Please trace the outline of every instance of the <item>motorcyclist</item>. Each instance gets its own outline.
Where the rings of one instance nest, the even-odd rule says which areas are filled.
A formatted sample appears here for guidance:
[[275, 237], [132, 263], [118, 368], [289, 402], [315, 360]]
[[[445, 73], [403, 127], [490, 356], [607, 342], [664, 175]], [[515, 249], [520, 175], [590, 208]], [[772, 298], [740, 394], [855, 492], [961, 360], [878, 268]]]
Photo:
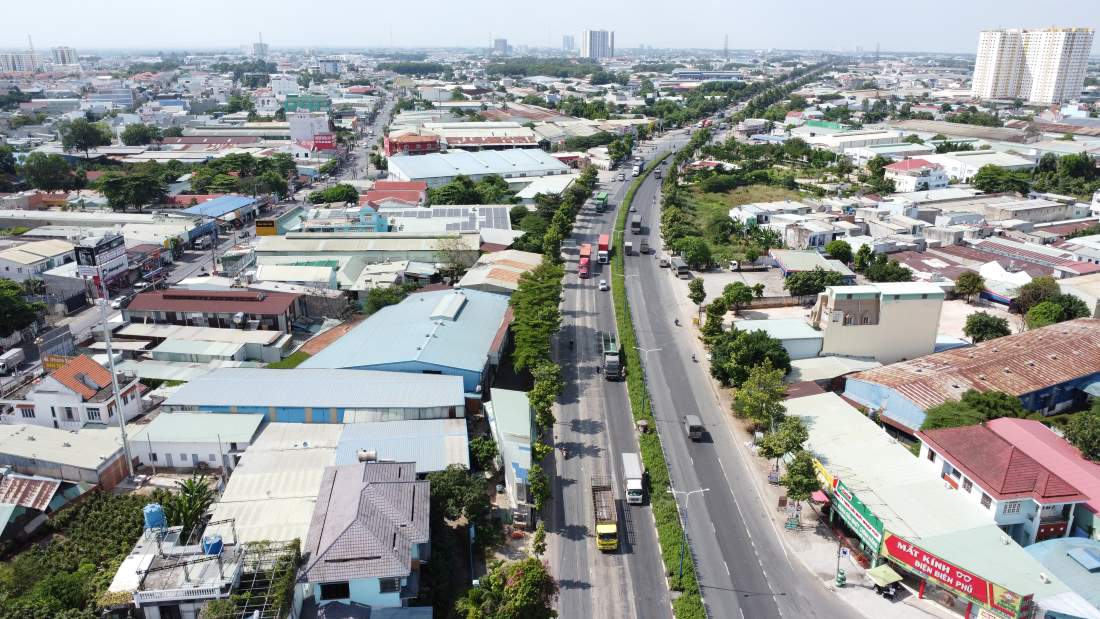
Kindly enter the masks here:
[[678, 319], [679, 318], [675, 318], [674, 320], [674, 324], [677, 326], [681, 325]]

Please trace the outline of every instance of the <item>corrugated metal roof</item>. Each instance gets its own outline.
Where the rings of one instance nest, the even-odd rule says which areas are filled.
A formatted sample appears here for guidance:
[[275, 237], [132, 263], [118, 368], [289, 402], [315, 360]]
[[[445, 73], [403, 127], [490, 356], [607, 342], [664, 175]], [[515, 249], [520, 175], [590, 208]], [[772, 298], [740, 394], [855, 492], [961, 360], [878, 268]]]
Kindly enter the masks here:
[[[221, 368], [194, 379], [179, 389], [164, 402], [164, 406], [251, 406], [368, 409], [445, 407], [460, 406], [464, 403], [462, 378], [454, 376], [375, 371], [305, 368], [289, 369], [241, 368]], [[315, 359], [343, 341], [345, 336], [310, 359]], [[388, 337], [398, 337], [395, 332]]]
[[957, 400], [968, 390], [984, 391], [999, 391], [1019, 396], [1100, 371], [1100, 319], [1077, 319], [984, 342], [972, 347], [946, 351], [855, 374], [849, 378], [892, 388], [924, 410], [948, 401]]
[[226, 195], [182, 210], [182, 212], [191, 215], [197, 215], [209, 217], [221, 217], [227, 214], [252, 205], [256, 203], [256, 199], [251, 197]]
[[56, 480], [11, 474], [0, 479], [0, 504], [10, 504], [29, 508], [40, 511], [45, 511], [60, 486], [60, 482]]
[[336, 452], [336, 465], [343, 465], [357, 463], [359, 450], [373, 451], [379, 460], [415, 463], [417, 473], [425, 473], [444, 470], [449, 464], [460, 464], [469, 468], [468, 433], [465, 419], [431, 419], [427, 420], [402, 420], [345, 424]]
[[121, 453], [121, 442], [117, 428], [107, 429], [86, 428], [78, 431], [69, 431], [28, 424], [12, 425], [0, 425], [0, 463], [5, 461], [4, 456], [12, 456], [67, 465], [79, 468], [96, 469]]
[[415, 180], [451, 177], [459, 175], [476, 176], [494, 174], [503, 175], [525, 175], [566, 173], [571, 169], [541, 149], [508, 149], [510, 150], [469, 152], [460, 150], [446, 153], [433, 153], [412, 156], [400, 155], [390, 158], [389, 163], [390, 172], [400, 178]]
[[[399, 304], [386, 307], [374, 314], [350, 332], [303, 363], [299, 368], [364, 368], [413, 361], [436, 366], [462, 369], [479, 372], [485, 367], [492, 342], [505, 317], [508, 306], [508, 296], [472, 290], [446, 290], [413, 294]], [[466, 302], [456, 321], [432, 319], [440, 300], [457, 295], [465, 296]]]
[[250, 442], [263, 420], [263, 414], [218, 414], [177, 412], [159, 414], [151, 422], [132, 429], [131, 442], [145, 441], [158, 442], [163, 441], [186, 442], [215, 442], [220, 440], [226, 446], [232, 442]]

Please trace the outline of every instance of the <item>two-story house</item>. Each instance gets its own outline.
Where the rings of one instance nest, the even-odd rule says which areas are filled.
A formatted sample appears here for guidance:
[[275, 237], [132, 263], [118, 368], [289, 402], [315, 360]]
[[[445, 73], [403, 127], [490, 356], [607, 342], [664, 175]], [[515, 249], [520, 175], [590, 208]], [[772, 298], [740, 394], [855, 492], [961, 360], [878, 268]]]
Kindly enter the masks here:
[[921, 441], [920, 462], [973, 502], [974, 509], [983, 510], [1005, 533], [1022, 546], [1053, 538], [1068, 536], [1072, 530], [1077, 508], [1087, 502], [1089, 498], [1068, 482], [985, 425], [926, 430], [916, 434]]
[[125, 319], [134, 324], [169, 324], [203, 327], [272, 330], [290, 333], [293, 321], [299, 316], [299, 300], [302, 295], [282, 292], [243, 290], [201, 290], [170, 289], [145, 292], [136, 296], [122, 312]]
[[915, 159], [908, 159], [885, 166], [884, 171], [885, 179], [894, 181], [896, 192], [904, 192], [925, 191], [946, 188], [949, 183], [949, 178], [941, 165], [917, 158]]
[[19, 282], [29, 279], [40, 278], [44, 272], [70, 262], [74, 260], [74, 245], [63, 240], [43, 240], [45, 241], [30, 242], [0, 251], [0, 278], [8, 279]]
[[811, 323], [823, 333], [821, 354], [871, 358], [881, 363], [891, 363], [930, 354], [934, 351], [945, 292], [933, 284], [918, 282], [895, 283], [875, 283], [853, 286], [831, 286], [819, 294], [817, 303], [811, 313]]
[[[0, 404], [11, 406], [13, 411], [2, 416], [4, 424], [33, 424], [68, 430], [78, 430], [89, 424], [115, 424], [116, 407], [109, 370], [88, 357], [80, 354], [51, 373], [8, 394]], [[129, 420], [140, 413], [142, 409], [140, 397], [142, 388], [136, 376], [131, 374], [117, 374], [119, 390], [118, 404], [121, 408], [124, 420]]]
[[329, 604], [356, 604], [379, 608], [403, 607], [406, 600], [417, 595], [420, 564], [427, 561], [429, 554], [429, 482], [416, 480], [416, 463], [361, 462], [357, 464], [329, 467], [325, 470], [305, 546], [304, 565], [299, 577], [304, 586], [306, 604], [316, 608]]

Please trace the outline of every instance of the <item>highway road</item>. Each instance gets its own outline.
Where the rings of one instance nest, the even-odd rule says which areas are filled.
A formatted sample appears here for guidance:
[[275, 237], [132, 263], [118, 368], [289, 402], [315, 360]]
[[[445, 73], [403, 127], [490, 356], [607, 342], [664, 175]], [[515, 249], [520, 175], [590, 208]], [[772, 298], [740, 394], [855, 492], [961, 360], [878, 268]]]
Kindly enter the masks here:
[[[650, 506], [627, 506], [623, 492], [620, 454], [638, 450], [625, 382], [609, 382], [596, 370], [602, 359], [598, 332], [615, 330], [611, 292], [598, 290], [599, 280], [610, 280], [610, 265], [596, 264], [590, 279], [578, 279], [575, 260], [567, 263], [562, 333], [556, 345], [566, 385], [557, 413], [555, 444], [567, 448], [568, 458], [555, 451], [554, 492], [547, 529], [553, 537], [550, 562], [560, 583], [559, 617], [632, 617], [660, 619], [671, 618], [671, 607]], [[606, 554], [595, 549], [590, 484], [592, 475], [612, 475], [615, 481], [620, 521], [620, 550]], [[574, 236], [578, 244], [591, 243], [595, 249], [599, 234], [610, 233], [617, 211], [617, 207], [601, 214], [587, 208], [579, 214]], [[627, 170], [627, 182], [607, 181], [609, 174], [602, 174], [602, 188], [612, 193], [611, 204], [620, 205], [632, 178]], [[661, 141], [661, 148], [677, 147], [687, 140], [681, 133]], [[637, 152], [650, 159], [655, 148], [651, 147]]]
[[[860, 616], [823, 586], [820, 580], [787, 551], [779, 536], [786, 534], [775, 525], [771, 504], [767, 504], [750, 478], [756, 474], [739, 442], [746, 440], [743, 431], [735, 435], [729, 413], [722, 409], [713, 390], [695, 329], [677, 313], [677, 296], [683, 293], [673, 285], [673, 273], [658, 266], [656, 254], [625, 256], [626, 285], [640, 349], [658, 349], [643, 358], [655, 418], [670, 467], [671, 479], [678, 493], [707, 489], [691, 495], [678, 494], [705, 602], [711, 617], [743, 617], [751, 619], [816, 617], [834, 619]], [[661, 253], [657, 199], [661, 182], [651, 176], [640, 186], [634, 201], [643, 220], [643, 235], [649, 235], [650, 246]], [[702, 442], [690, 442], [681, 424], [682, 415], [699, 414], [709, 434]], [[684, 326], [673, 326], [677, 315]], [[698, 356], [699, 362], [691, 361], [692, 352]]]

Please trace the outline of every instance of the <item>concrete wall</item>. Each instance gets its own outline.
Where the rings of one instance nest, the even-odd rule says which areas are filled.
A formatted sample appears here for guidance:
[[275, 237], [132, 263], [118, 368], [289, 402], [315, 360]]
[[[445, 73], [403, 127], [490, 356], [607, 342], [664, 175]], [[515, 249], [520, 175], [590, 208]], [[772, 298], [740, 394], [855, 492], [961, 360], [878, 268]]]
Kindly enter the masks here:
[[933, 353], [943, 301], [942, 297], [923, 299], [905, 299], [893, 300], [891, 294], [883, 294], [877, 324], [846, 324], [822, 321], [824, 339], [821, 353], [848, 356], [870, 357], [881, 363], [888, 364]]
[[[136, 440], [131, 442], [131, 455], [142, 464], [156, 468], [193, 469], [192, 453], [197, 455], [199, 461], [214, 469], [226, 467], [232, 469], [236, 464], [234, 455], [239, 455], [250, 443], [236, 443], [236, 450], [231, 450], [231, 443], [225, 442], [220, 445], [215, 441], [195, 443], [189, 442], [155, 441]], [[153, 460], [151, 453], [156, 455], [156, 460]]]
[[[313, 592], [315, 601], [319, 604], [330, 602], [352, 602], [382, 608], [394, 608], [402, 606], [400, 592], [384, 593], [379, 592], [379, 579], [359, 579], [350, 581], [350, 597], [339, 600], [328, 600], [322, 601], [320, 598], [321, 588], [319, 583], [313, 583]], [[404, 578], [401, 583], [404, 585]]]

